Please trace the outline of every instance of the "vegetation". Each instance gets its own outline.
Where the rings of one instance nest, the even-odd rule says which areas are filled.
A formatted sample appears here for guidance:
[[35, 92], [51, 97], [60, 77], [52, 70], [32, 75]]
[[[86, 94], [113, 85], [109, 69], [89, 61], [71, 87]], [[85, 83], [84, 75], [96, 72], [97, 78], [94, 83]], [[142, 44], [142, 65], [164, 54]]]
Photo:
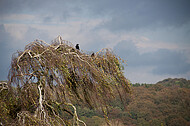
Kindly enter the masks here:
[[186, 126], [190, 125], [190, 107], [189, 109], [190, 101], [190, 89], [188, 88], [190, 84], [190, 80], [182, 79], [173, 79], [169, 78], [159, 82], [156, 84], [143, 84], [137, 87], [134, 85], [133, 89], [133, 93], [131, 102], [127, 105], [128, 111], [127, 116], [121, 116], [124, 117], [123, 122], [128, 125], [130, 124], [137, 125], [145, 125], [156, 126], [160, 125], [167, 126]]
[[[159, 82], [156, 84], [132, 84], [132, 94], [127, 97], [124, 102], [125, 102], [125, 109], [118, 95], [115, 99], [110, 100], [108, 110], [108, 114], [111, 126], [123, 126], [125, 125], [136, 126], [189, 126], [190, 124], [190, 107], [189, 109], [190, 101], [190, 90], [189, 86], [190, 84], [190, 80], [182, 79], [173, 79], [169, 78]], [[21, 103], [16, 97], [8, 93], [8, 91], [5, 86], [6, 82], [4, 82], [4, 90], [1, 91], [0, 112], [1, 122], [5, 124], [14, 124], [14, 121], [18, 118], [15, 113], [20, 112], [22, 108], [19, 107]], [[85, 122], [87, 126], [107, 126], [102, 112], [88, 107], [87, 105], [83, 105], [75, 104], [77, 111], [78, 117]], [[65, 115], [65, 119], [72, 120], [72, 116], [69, 114]], [[1, 83], [1, 90], [3, 86]], [[180, 86], [181, 83], [184, 86]], [[34, 106], [30, 106], [31, 109]]]
[[[85, 107], [90, 110], [89, 116], [96, 120], [103, 117], [104, 117], [109, 125], [107, 116], [110, 103], [116, 96], [117, 93], [122, 103], [126, 98], [126, 94], [130, 93], [130, 84], [123, 74], [122, 69], [122, 60], [109, 49], [103, 49], [96, 53], [91, 54], [82, 52], [74, 48], [70, 42], [63, 40], [60, 36], [53, 41], [51, 45], [41, 40], [37, 40], [26, 46], [24, 51], [19, 51], [13, 55], [10, 69], [8, 77], [8, 82], [2, 83], [0, 95], [0, 120], [3, 125], [76, 125], [85, 125], [87, 124], [78, 117], [77, 109]], [[95, 110], [103, 113], [101, 117], [91, 115]], [[81, 111], [85, 117], [87, 114]], [[80, 117], [86, 121], [84, 117]]]
[[[133, 126], [189, 126], [190, 124], [190, 90], [189, 86], [190, 84], [190, 80], [182, 79], [173, 79], [169, 78], [154, 84], [133, 84], [132, 93], [125, 101], [126, 106], [124, 107], [127, 109], [122, 109], [122, 103], [117, 98], [111, 102], [112, 106], [108, 114], [110, 119], [113, 126], [122, 126], [126, 125]], [[96, 126], [92, 120], [98, 120], [99, 124], [98, 125], [102, 126], [106, 125], [105, 123], [100, 121], [104, 118], [97, 114], [99, 113], [91, 112], [91, 116], [85, 116], [85, 119], [88, 125], [92, 126]], [[89, 110], [83, 109], [83, 112], [90, 113], [90, 108]], [[80, 115], [83, 117], [85, 114]]]

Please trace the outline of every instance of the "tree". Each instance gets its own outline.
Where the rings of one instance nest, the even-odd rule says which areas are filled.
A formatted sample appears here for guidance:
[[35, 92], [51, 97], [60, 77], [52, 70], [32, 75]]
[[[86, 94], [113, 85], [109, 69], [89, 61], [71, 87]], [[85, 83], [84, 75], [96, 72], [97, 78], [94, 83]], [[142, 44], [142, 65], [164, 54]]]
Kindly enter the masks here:
[[72, 43], [64, 40], [59, 36], [50, 44], [49, 44], [41, 40], [37, 40], [27, 45], [24, 51], [20, 51], [14, 54], [12, 58], [11, 68], [10, 68], [8, 80], [9, 90], [16, 95], [19, 100], [19, 105], [21, 108], [17, 113], [17, 122], [21, 125], [27, 125], [27, 123], [37, 125], [72, 125], [79, 125], [80, 122], [86, 125], [83, 121], [78, 118], [76, 110], [75, 104], [86, 104], [92, 108], [101, 109], [104, 113], [107, 119], [107, 107], [109, 100], [114, 98], [116, 91], [120, 96], [121, 101], [126, 96], [121, 96], [121, 93], [130, 93], [130, 85], [128, 81], [123, 75], [121, 58], [115, 55], [111, 49], [103, 49], [98, 52], [92, 57], [86, 53], [75, 49]]

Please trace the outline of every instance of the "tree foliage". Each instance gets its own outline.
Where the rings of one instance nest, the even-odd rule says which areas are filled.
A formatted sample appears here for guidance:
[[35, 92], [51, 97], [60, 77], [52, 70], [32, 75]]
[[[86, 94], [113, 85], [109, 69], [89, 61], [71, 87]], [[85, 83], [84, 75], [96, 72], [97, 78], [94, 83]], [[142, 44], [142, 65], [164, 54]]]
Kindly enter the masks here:
[[[132, 88], [131, 86], [132, 91], [132, 95], [125, 100], [129, 101], [127, 104], [127, 111], [121, 111], [120, 108], [115, 107], [111, 110], [110, 115], [110, 119], [114, 119], [121, 120], [122, 123], [126, 125], [145, 126], [189, 126], [190, 124], [190, 106], [189, 108], [190, 102], [190, 90], [189, 88], [190, 80], [188, 80], [180, 78], [177, 78], [173, 79], [169, 78], [154, 84], [134, 84]], [[117, 101], [114, 100], [113, 103], [121, 104], [121, 102]]]
[[85, 53], [74, 48], [74, 46], [69, 42], [64, 40], [59, 36], [50, 44], [49, 44], [41, 40], [37, 40], [27, 45], [24, 51], [19, 51], [13, 55], [10, 69], [8, 79], [9, 91], [13, 93], [18, 101], [17, 105], [21, 108], [15, 112], [16, 114], [14, 117], [20, 125], [25, 125], [29, 124], [36, 125], [78, 125], [81, 123], [86, 124], [78, 118], [74, 104], [80, 104], [84, 105], [87, 104], [91, 108], [101, 109], [104, 113], [106, 118], [106, 109], [109, 104], [109, 100], [114, 98], [116, 93], [119, 94], [121, 100], [125, 99], [125, 94], [130, 93], [130, 85], [128, 81], [124, 76], [122, 70], [122, 62], [120, 58], [114, 54], [111, 49], [103, 49], [93, 55], [89, 53]]

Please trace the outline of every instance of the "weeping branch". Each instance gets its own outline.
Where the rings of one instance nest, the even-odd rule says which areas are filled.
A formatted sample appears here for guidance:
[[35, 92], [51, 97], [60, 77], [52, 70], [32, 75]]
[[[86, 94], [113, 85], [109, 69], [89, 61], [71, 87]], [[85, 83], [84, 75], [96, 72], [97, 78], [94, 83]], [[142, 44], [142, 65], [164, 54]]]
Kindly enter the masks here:
[[85, 126], [87, 125], [83, 122], [83, 121], [79, 119], [76, 111], [76, 107], [72, 104], [71, 103], [67, 103], [65, 104], [71, 106], [74, 110], [73, 118], [74, 122], [73, 120], [73, 126], [76, 124], [78, 126], [79, 126], [79, 122], [83, 124]]
[[0, 93], [4, 90], [8, 90], [8, 87], [7, 82], [0, 82]]
[[124, 76], [122, 70], [122, 61], [119, 57], [115, 55], [111, 49], [103, 49], [96, 53], [91, 54], [85, 53], [74, 48], [72, 44], [59, 36], [50, 44], [49, 44], [41, 40], [36, 40], [26, 46], [24, 51], [20, 51], [14, 54], [12, 58], [11, 68], [9, 72], [9, 79], [8, 84], [10, 88], [15, 91], [22, 101], [22, 108], [31, 112], [22, 112], [18, 114], [19, 122], [26, 122], [26, 117], [34, 118], [41, 121], [45, 125], [69, 125], [68, 121], [63, 119], [65, 113], [71, 114], [71, 112], [66, 109], [59, 109], [69, 105], [74, 109], [73, 118], [73, 124], [75, 123], [79, 126], [79, 122], [86, 126], [84, 122], [79, 119], [76, 112], [76, 107], [72, 104], [86, 104], [90, 107], [95, 108], [104, 108], [108, 105], [109, 99], [113, 99], [115, 96], [115, 90], [120, 96], [121, 100], [125, 98], [125, 96], [121, 96], [121, 93], [124, 94], [130, 93], [130, 85], [128, 81]]

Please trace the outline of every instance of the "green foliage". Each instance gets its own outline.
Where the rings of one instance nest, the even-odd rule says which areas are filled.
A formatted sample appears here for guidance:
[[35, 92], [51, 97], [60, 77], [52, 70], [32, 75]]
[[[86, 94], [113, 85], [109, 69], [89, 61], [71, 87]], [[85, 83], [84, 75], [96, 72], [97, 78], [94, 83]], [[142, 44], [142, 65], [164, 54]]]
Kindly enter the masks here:
[[105, 121], [105, 119], [101, 117], [97, 116], [88, 117], [86, 116], [82, 116], [81, 119], [85, 121], [88, 126], [101, 126]]
[[[0, 82], [0, 92], [1, 90], [0, 95], [0, 120], [2, 124], [7, 124], [5, 125], [14, 124], [14, 119], [16, 118], [17, 114], [20, 110], [21, 109], [19, 101], [17, 96], [13, 95], [14, 94], [9, 92], [7, 82]], [[15, 90], [14, 87], [13, 90]]]
[[168, 87], [171, 86], [177, 86], [183, 88], [190, 88], [190, 80], [188, 80], [181, 78], [177, 78], [173, 79], [169, 78], [162, 81], [160, 81], [156, 84], [160, 84]]
[[131, 85], [134, 87], [138, 87], [142, 85], [140, 83], [136, 83]]

